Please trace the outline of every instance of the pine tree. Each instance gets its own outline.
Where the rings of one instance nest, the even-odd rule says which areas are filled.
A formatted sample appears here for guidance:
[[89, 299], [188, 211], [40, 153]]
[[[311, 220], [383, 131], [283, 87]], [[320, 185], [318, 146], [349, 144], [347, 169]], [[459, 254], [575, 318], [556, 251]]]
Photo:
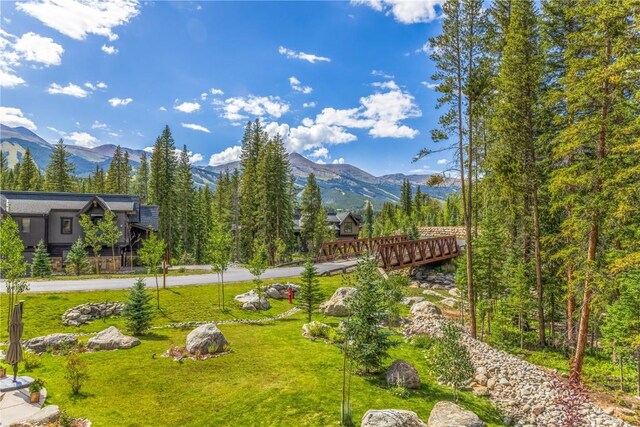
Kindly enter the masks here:
[[177, 228], [174, 223], [174, 216], [176, 207], [175, 192], [175, 181], [177, 164], [177, 160], [175, 154], [175, 143], [168, 126], [166, 126], [161, 135], [157, 139], [153, 149], [150, 165], [149, 202], [159, 206], [159, 230], [160, 236], [167, 244], [167, 249], [170, 256], [175, 242], [176, 230]]
[[40, 240], [38, 244], [35, 249], [33, 259], [31, 265], [31, 275], [34, 277], [48, 277], [52, 275], [52, 270], [51, 261], [45, 245], [43, 240]]
[[133, 193], [138, 196], [143, 204], [147, 203], [149, 192], [149, 165], [147, 160], [147, 156], [146, 152], [143, 152], [140, 158], [140, 162], [139, 166], [136, 171], [135, 178], [134, 189]]
[[132, 167], [129, 160], [129, 155], [128, 151], [124, 151], [124, 154], [122, 160], [120, 171], [122, 186], [123, 194], [131, 194], [132, 189], [131, 186], [132, 171]]
[[301, 211], [301, 236], [305, 245], [312, 256], [318, 253], [322, 242], [317, 240], [317, 236], [323, 236], [320, 232], [320, 228], [326, 229], [326, 216], [320, 219], [320, 212], [322, 209], [322, 202], [320, 190], [314, 174], [310, 173], [307, 178], [307, 182], [302, 194]]
[[19, 180], [18, 185], [18, 189], [24, 191], [38, 191], [41, 177], [40, 172], [33, 160], [29, 149], [26, 149], [21, 163]]
[[260, 223], [261, 207], [259, 203], [259, 196], [263, 189], [258, 176], [258, 163], [265, 145], [266, 136], [258, 119], [254, 123], [248, 122], [242, 140], [242, 151], [240, 163], [241, 169], [239, 188], [239, 243], [240, 259], [247, 261], [253, 257], [253, 249], [258, 233], [257, 227]]
[[297, 299], [297, 305], [307, 316], [307, 321], [311, 322], [313, 313], [324, 299], [322, 292], [319, 285], [319, 281], [317, 277], [317, 271], [312, 262], [309, 259], [305, 264], [304, 269], [301, 275], [301, 285]]
[[45, 172], [45, 188], [47, 191], [62, 192], [70, 192], [74, 190], [75, 185], [73, 175], [75, 171], [75, 167], [73, 163], [70, 159], [71, 155], [67, 150], [62, 139], [60, 139], [53, 149], [48, 166]]
[[143, 278], [138, 278], [134, 284], [129, 290], [127, 302], [122, 314], [125, 319], [125, 323], [129, 331], [134, 335], [143, 335], [151, 326], [154, 315], [153, 309], [150, 302], [152, 298], [147, 291], [146, 285]]
[[66, 270], [68, 274], [79, 276], [80, 275], [89, 273], [92, 270], [89, 262], [88, 256], [84, 248], [85, 244], [81, 237], [72, 245], [65, 261], [66, 265]]
[[7, 159], [0, 145], [0, 190], [11, 190], [12, 185], [9, 175], [9, 171]]
[[191, 226], [193, 219], [193, 210], [194, 186], [189, 158], [186, 144], [180, 154], [176, 171], [175, 182], [176, 187], [174, 192], [176, 201], [175, 210], [175, 219], [177, 235], [177, 241], [176, 250], [186, 261], [188, 253], [192, 246], [192, 237], [193, 230]]
[[102, 194], [106, 193], [106, 185], [104, 171], [100, 166], [96, 165], [96, 169], [94, 173], [91, 188], [91, 192], [98, 194]]
[[403, 183], [401, 187], [400, 204], [401, 208], [404, 213], [406, 217], [410, 218], [412, 211], [412, 193], [411, 184], [408, 179], [404, 179]]
[[106, 188], [109, 193], [118, 194], [124, 194], [124, 185], [122, 172], [124, 159], [123, 156], [123, 152], [120, 146], [118, 145], [115, 150], [112, 157], [106, 179]]
[[371, 239], [374, 234], [374, 221], [375, 223], [374, 216], [373, 206], [370, 200], [365, 200], [365, 207], [364, 220], [365, 222], [362, 231], [364, 238]]
[[359, 261], [353, 276], [357, 290], [347, 303], [351, 315], [346, 322], [345, 339], [350, 342], [348, 349], [349, 356], [364, 375], [381, 370], [383, 360], [388, 356], [388, 350], [391, 346], [389, 335], [380, 325], [388, 318], [388, 305], [385, 280], [378, 272], [378, 263], [373, 259], [364, 259]]

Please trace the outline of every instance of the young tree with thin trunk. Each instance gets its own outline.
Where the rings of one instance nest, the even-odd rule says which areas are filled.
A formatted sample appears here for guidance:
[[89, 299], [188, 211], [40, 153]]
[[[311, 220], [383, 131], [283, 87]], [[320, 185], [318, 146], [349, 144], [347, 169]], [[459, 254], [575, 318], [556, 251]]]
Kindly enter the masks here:
[[211, 266], [212, 271], [218, 275], [218, 304], [221, 309], [225, 311], [224, 301], [225, 297], [224, 284], [224, 274], [231, 262], [233, 245], [232, 238], [230, 231], [225, 224], [216, 221], [213, 225], [208, 237], [207, 244], [207, 251]]
[[157, 233], [150, 231], [149, 233], [149, 237], [143, 240], [141, 247], [138, 251], [138, 255], [142, 264], [145, 266], [149, 274], [154, 273], [157, 293], [157, 307], [160, 308], [160, 299], [158, 277], [158, 270], [162, 263], [166, 248], [166, 243], [158, 237]]
[[115, 273], [117, 272], [116, 265], [115, 246], [123, 235], [123, 234], [118, 225], [117, 219], [114, 213], [110, 210], [106, 210], [102, 219], [98, 221], [97, 225], [99, 232], [99, 238], [102, 243], [110, 247], [112, 251], [112, 265]]
[[7, 300], [8, 304], [8, 310], [7, 325], [8, 325], [15, 304], [19, 295], [29, 289], [29, 284], [23, 279], [26, 275], [27, 265], [23, 257], [24, 245], [20, 236], [18, 224], [8, 215], [0, 218], [0, 267], [6, 286], [6, 291], [9, 296]]
[[84, 234], [84, 241], [92, 250], [94, 258], [94, 266], [96, 275], [100, 273], [100, 253], [102, 249], [102, 241], [100, 229], [97, 223], [94, 223], [92, 219], [86, 214], [82, 214], [80, 217], [79, 222]]

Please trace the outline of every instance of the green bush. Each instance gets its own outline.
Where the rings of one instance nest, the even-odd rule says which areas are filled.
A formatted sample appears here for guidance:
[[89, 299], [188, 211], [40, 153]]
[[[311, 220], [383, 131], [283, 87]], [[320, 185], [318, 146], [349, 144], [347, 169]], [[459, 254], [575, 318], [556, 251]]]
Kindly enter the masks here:
[[27, 351], [23, 351], [23, 357], [22, 361], [25, 370], [29, 371], [37, 368], [41, 366], [42, 362], [41, 357], [34, 353]]
[[311, 322], [306, 324], [308, 336], [315, 338], [319, 338], [328, 339], [331, 330], [333, 330], [329, 326], [316, 321]]
[[414, 336], [411, 340], [411, 344], [417, 348], [424, 350], [428, 350], [432, 347], [435, 342], [435, 339], [431, 336], [424, 334]]
[[70, 352], [68, 355], [64, 365], [65, 372], [64, 376], [70, 387], [73, 395], [79, 394], [83, 384], [89, 378], [86, 361], [81, 360], [77, 352]]

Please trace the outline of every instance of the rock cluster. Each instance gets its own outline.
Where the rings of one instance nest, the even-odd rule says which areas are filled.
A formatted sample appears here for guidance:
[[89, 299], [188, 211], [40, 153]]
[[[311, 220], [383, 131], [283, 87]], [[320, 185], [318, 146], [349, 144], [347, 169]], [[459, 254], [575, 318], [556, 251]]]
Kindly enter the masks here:
[[300, 286], [295, 284], [289, 283], [284, 284], [276, 283], [271, 285], [265, 290], [265, 294], [270, 298], [275, 299], [288, 299], [288, 292], [289, 288], [293, 288], [293, 298], [297, 298]]
[[54, 334], [33, 338], [23, 342], [23, 346], [27, 349], [38, 354], [51, 350], [60, 350], [61, 348], [73, 346], [78, 343], [77, 337], [73, 334], [56, 333]]
[[414, 281], [413, 284], [425, 289], [450, 289], [455, 287], [454, 282], [454, 277], [452, 273], [444, 273], [427, 266], [417, 267], [413, 277]]
[[81, 305], [68, 309], [62, 316], [62, 324], [69, 326], [79, 326], [90, 322], [96, 319], [104, 318], [116, 315], [120, 315], [126, 304], [122, 302], [104, 302], [102, 303], [89, 303]]
[[[563, 425], [563, 419], [566, 409], [560, 401], [573, 402], [579, 401], [579, 396], [574, 391], [548, 372], [515, 356], [496, 349], [483, 342], [471, 338], [467, 333], [462, 333], [462, 342], [467, 347], [476, 368], [476, 374], [471, 384], [475, 395], [488, 396], [497, 407], [506, 415], [505, 424], [520, 426], [532, 426], [559, 427]], [[629, 426], [628, 424], [607, 414], [599, 408], [590, 403], [583, 403], [578, 410], [583, 418], [581, 425], [599, 427]], [[404, 330], [407, 337], [419, 334], [439, 335], [440, 327], [446, 320], [438, 314], [430, 314], [425, 311], [419, 316], [413, 316], [413, 322]]]
[[189, 333], [186, 339], [186, 349], [189, 353], [201, 355], [219, 353], [225, 351], [225, 348], [228, 344], [224, 336], [214, 323], [206, 323], [196, 328]]
[[416, 369], [411, 363], [398, 359], [393, 362], [386, 372], [386, 380], [388, 385], [393, 386], [402, 387], [410, 389], [420, 389], [420, 380], [419, 375]]
[[411, 306], [417, 303], [424, 301], [424, 297], [414, 296], [412, 297], [404, 297], [401, 302], [404, 305]]
[[337, 289], [329, 301], [324, 302], [320, 305], [319, 310], [326, 315], [340, 317], [345, 317], [349, 315], [347, 304], [348, 299], [356, 292], [356, 288], [348, 287], [342, 287]]
[[410, 317], [416, 319], [425, 318], [423, 317], [429, 318], [433, 316], [440, 316], [441, 312], [440, 308], [435, 304], [431, 302], [427, 301], [422, 301], [413, 305], [410, 310]]
[[95, 335], [95, 336], [89, 339], [87, 345], [90, 349], [97, 350], [104, 350], [127, 349], [131, 348], [140, 344], [140, 340], [136, 337], [124, 335], [123, 333], [114, 326], [112, 326]]
[[320, 338], [327, 337], [331, 328], [329, 325], [316, 321], [311, 321], [313, 322], [303, 324], [302, 329], [304, 337], [311, 338]]
[[238, 301], [242, 304], [242, 308], [246, 310], [254, 311], [259, 310], [266, 310], [271, 308], [269, 301], [265, 298], [260, 298], [258, 294], [255, 290], [251, 290], [245, 293], [235, 296], [234, 299]]

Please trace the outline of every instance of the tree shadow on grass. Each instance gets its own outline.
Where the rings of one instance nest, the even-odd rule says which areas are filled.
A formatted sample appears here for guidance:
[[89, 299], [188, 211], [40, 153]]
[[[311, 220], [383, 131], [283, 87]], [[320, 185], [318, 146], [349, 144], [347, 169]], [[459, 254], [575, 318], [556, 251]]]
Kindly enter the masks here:
[[169, 339], [170, 338], [166, 335], [158, 334], [154, 332], [153, 332], [140, 337], [139, 338], [143, 341], [165, 341]]
[[163, 289], [170, 292], [176, 295], [182, 295], [182, 294], [173, 288], [165, 288], [167, 289]]
[[69, 398], [69, 400], [75, 403], [81, 402], [89, 398], [95, 397], [95, 395], [96, 394], [82, 391], [76, 394], [70, 393], [68, 394]]

